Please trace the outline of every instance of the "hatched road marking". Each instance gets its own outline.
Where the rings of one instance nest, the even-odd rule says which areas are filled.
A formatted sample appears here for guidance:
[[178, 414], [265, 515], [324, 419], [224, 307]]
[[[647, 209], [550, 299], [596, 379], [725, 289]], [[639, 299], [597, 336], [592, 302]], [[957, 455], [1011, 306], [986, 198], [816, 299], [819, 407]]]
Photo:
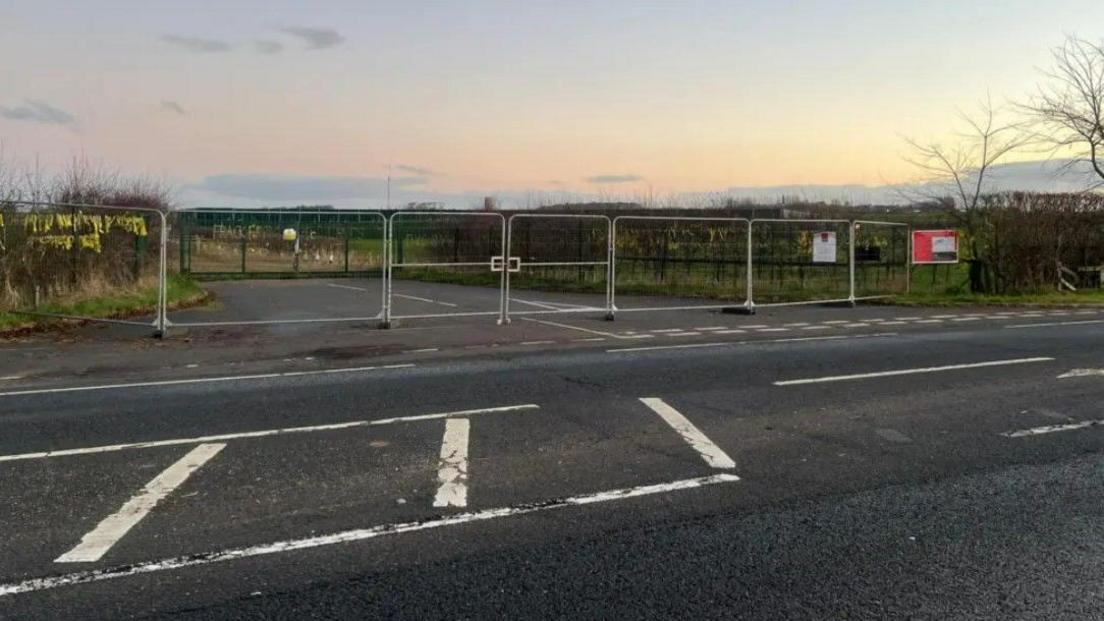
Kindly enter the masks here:
[[223, 444], [200, 444], [182, 458], [170, 466], [147, 484], [141, 492], [126, 502], [120, 510], [104, 519], [91, 531], [84, 536], [76, 547], [56, 559], [55, 563], [93, 562], [97, 561], [151, 511], [164, 498], [187, 480], [189, 476], [220, 452], [227, 445]]

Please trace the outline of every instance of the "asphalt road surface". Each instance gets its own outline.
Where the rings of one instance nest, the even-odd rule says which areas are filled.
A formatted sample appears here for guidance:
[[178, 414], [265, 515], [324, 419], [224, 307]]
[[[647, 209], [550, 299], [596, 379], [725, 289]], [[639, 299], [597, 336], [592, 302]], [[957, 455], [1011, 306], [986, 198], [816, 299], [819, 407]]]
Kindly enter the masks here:
[[835, 618], [1104, 618], [1104, 411], [1104, 314], [1092, 308], [1043, 311], [1008, 309], [926, 310], [865, 306], [858, 309], [783, 309], [752, 316], [672, 313], [607, 322], [574, 314], [541, 316], [500, 328], [487, 321], [411, 324], [385, 332], [354, 325], [178, 331], [164, 342], [151, 343], [120, 328], [85, 328], [58, 344], [41, 337], [0, 346], [0, 618], [461, 618], [614, 617]]

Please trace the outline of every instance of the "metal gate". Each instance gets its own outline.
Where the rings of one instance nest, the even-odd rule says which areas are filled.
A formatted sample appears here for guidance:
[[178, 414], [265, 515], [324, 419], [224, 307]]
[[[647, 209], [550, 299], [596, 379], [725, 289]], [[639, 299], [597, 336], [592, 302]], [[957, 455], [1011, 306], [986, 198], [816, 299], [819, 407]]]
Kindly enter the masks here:
[[167, 317], [168, 326], [199, 327], [380, 321], [383, 315], [383, 298], [385, 293], [386, 219], [381, 212], [352, 210], [272, 210], [200, 209], [175, 212], [177, 231], [173, 253], [180, 273], [208, 281], [249, 281], [247, 286], [234, 289], [235, 312], [225, 315], [218, 310], [173, 312], [177, 319]]
[[853, 222], [855, 242], [855, 281], [854, 300], [866, 300], [890, 297], [897, 294], [908, 293], [911, 289], [911, 227], [907, 224], [890, 222], [857, 220]]
[[[527, 213], [510, 216], [507, 226], [507, 269], [504, 282], [503, 318], [508, 324], [510, 315], [529, 315], [589, 312], [611, 313], [611, 285], [610, 274], [613, 237], [611, 220], [604, 215]], [[581, 298], [602, 296], [590, 303], [566, 303], [549, 300], [530, 300], [510, 297], [513, 286], [535, 292], [571, 294]], [[531, 307], [524, 310], [511, 311], [512, 302]]]
[[757, 306], [779, 306], [813, 304], [854, 303], [854, 231], [850, 221], [826, 219], [753, 219], [750, 223], [750, 235], [748, 261], [748, 308], [753, 311]]
[[[503, 214], [486, 212], [404, 212], [393, 213], [388, 222], [388, 256], [383, 314], [383, 327], [390, 326], [393, 320], [401, 319], [496, 315], [500, 324], [505, 322], [504, 295], [507, 277], [504, 262], [504, 249], [507, 244], [507, 226]], [[408, 286], [423, 284], [430, 293], [417, 295], [393, 291], [396, 279]], [[408, 312], [394, 312], [394, 297], [421, 305]], [[442, 293], [454, 295], [450, 300], [439, 299]]]

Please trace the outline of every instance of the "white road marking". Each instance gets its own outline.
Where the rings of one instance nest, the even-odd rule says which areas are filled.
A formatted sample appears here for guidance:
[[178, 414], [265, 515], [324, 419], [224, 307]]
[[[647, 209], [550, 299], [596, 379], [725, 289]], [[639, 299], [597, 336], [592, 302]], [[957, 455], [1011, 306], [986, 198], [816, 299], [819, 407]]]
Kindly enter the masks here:
[[438, 352], [440, 348], [423, 348], [421, 349], [407, 350], [402, 353], [423, 353]]
[[1035, 328], [1060, 326], [1097, 324], [1104, 323], [1104, 320], [1080, 320], [1076, 321], [1048, 322], [1025, 324], [1016, 324], [1004, 326], [1007, 329], [1016, 329]]
[[730, 329], [717, 331], [716, 330], [715, 334], [720, 334], [724, 335], [733, 334], [742, 334], [746, 333], [746, 330], [738, 329]]
[[877, 333], [875, 334], [849, 335], [814, 337], [797, 337], [774, 339], [762, 339], [739, 341], [728, 341], [672, 345], [650, 346], [612, 349], [608, 349], [605, 353], [626, 353], [648, 351], [699, 348], [708, 348], [725, 346], [748, 345], [792, 342], [838, 340], [897, 336], [897, 333]]
[[669, 333], [676, 333], [685, 331], [681, 328], [672, 328], [668, 329], [656, 329], [650, 330], [650, 332], [662, 334]]
[[899, 321], [895, 320], [893, 321], [885, 321], [880, 324], [883, 326], [891, 326], [904, 325], [909, 322], [903, 321]]
[[758, 329], [771, 327], [769, 325], [765, 324], [747, 324], [749, 325], [740, 326], [746, 329]]
[[659, 398], [647, 397], [639, 400], [651, 409], [673, 428], [691, 447], [698, 451], [709, 466], [719, 469], [730, 469], [735, 468], [735, 462], [718, 446], [714, 443], [690, 421], [686, 417]]
[[35, 389], [5, 392], [0, 392], [0, 397], [106, 390], [197, 384], [307, 376], [350, 373], [380, 370], [410, 368], [415, 364], [395, 364], [391, 365], [327, 369], [232, 376], [142, 382], [54, 388]]
[[523, 411], [539, 409], [540, 405], [532, 404], [515, 405], [485, 408], [370, 420], [358, 420], [340, 423], [221, 434], [197, 437], [126, 443], [80, 448], [7, 455], [0, 455], [0, 462], [24, 460], [122, 451], [123, 450], [216, 442], [249, 438], [256, 438], [288, 434], [321, 432], [359, 427], [376, 426], [465, 416]]
[[827, 330], [832, 328], [832, 326], [824, 325], [812, 325], [801, 328], [803, 330], [809, 331], [818, 330]]
[[533, 305], [546, 310], [579, 309], [604, 310], [604, 308], [591, 305], [584, 305], [569, 303], [544, 301], [540, 302], [525, 300], [517, 298], [511, 298], [510, 301]]
[[659, 484], [618, 489], [542, 502], [439, 517], [423, 521], [387, 524], [326, 535], [271, 543], [189, 556], [170, 558], [118, 567], [78, 572], [62, 575], [30, 579], [15, 583], [0, 584], [0, 597], [139, 575], [254, 557], [366, 540], [388, 535], [420, 531], [532, 513], [666, 493], [718, 484], [739, 482], [739, 477], [733, 474], [723, 473], [710, 476], [680, 480]]
[[440, 301], [427, 298], [409, 295], [405, 294], [393, 293], [393, 296], [408, 299], [428, 303], [449, 307], [458, 307], [458, 304]]
[[468, 452], [470, 429], [470, 420], [466, 418], [447, 418], [441, 449], [438, 476], [439, 487], [433, 504], [434, 507], [467, 507]]
[[536, 341], [528, 341], [520, 342], [519, 344], [524, 346], [541, 345], [555, 344], [555, 341], [551, 340], [538, 340]]
[[22, 379], [25, 377], [21, 375], [9, 375], [11, 376], [6, 376], [0, 377], [0, 381], [10, 381]]
[[850, 323], [850, 320], [830, 320], [821, 322], [822, 323], [828, 325], [843, 324]]
[[960, 316], [957, 314], [943, 314], [939, 315], [933, 315], [930, 317], [937, 319], [945, 319], [954, 318]]
[[672, 337], [695, 336], [700, 336], [701, 334], [700, 332], [691, 331], [687, 332], [683, 332], [673, 333], [667, 334], [667, 336]]
[[642, 335], [624, 336], [608, 332], [599, 331], [557, 322], [526, 317], [521, 317], [522, 320], [538, 323], [555, 327], [580, 331], [586, 333], [604, 337], [619, 339], [631, 339], [644, 337], [649, 335]]
[[850, 328], [864, 327], [868, 327], [871, 325], [868, 323], [860, 322], [851, 323], [845, 324], [841, 327]]
[[190, 475], [221, 451], [227, 445], [223, 444], [200, 444], [145, 485], [142, 491], [125, 503], [120, 510], [104, 519], [91, 531], [83, 536], [78, 545], [55, 560], [56, 563], [91, 562], [97, 561], [156, 506], [164, 498], [188, 479]]
[[918, 320], [914, 323], [920, 324], [924, 324], [943, 323], [944, 319], [921, 319], [923, 320]]
[[798, 327], [807, 326], [811, 325], [807, 322], [793, 322], [795, 323], [790, 323], [782, 324], [786, 327]]
[[963, 316], [965, 317], [960, 317], [952, 319], [952, 322], [961, 322], [978, 321], [980, 318], [976, 316]]
[[1078, 310], [1080, 311], [1076, 311], [1072, 314], [1079, 315], [1093, 315], [1098, 313], [1100, 311], [1090, 310]]
[[904, 369], [866, 373], [780, 381], [772, 382], [777, 386], [785, 386], [832, 382], [867, 379], [871, 378], [918, 374], [977, 368], [1014, 365], [1040, 362], [1055, 361], [1053, 357], [1035, 357], [1031, 358], [1011, 359], [920, 368]]
[[725, 330], [728, 326], [712, 326], [708, 327], [696, 327], [692, 330], [705, 331], [712, 331]]
[[756, 332], [766, 333], [781, 332], [789, 331], [789, 328], [763, 328], [761, 329], [757, 329]]
[[920, 316], [911, 316], [907, 317], [895, 317], [894, 320], [901, 321], [914, 321], [922, 319], [922, 317]]
[[364, 288], [346, 285], [331, 283], [327, 283], [327, 286], [344, 289], [365, 292], [369, 289]]
[[1073, 369], [1058, 376], [1057, 379], [1061, 379], [1081, 377], [1100, 376], [1104, 376], [1104, 369]]
[[599, 342], [607, 340], [605, 337], [592, 337], [590, 338], [584, 338], [572, 339], [572, 342]]
[[1027, 437], [1052, 433], [1077, 430], [1104, 425], [1104, 420], [1090, 420], [1067, 424], [1045, 426], [1009, 432], [1005, 432], [999, 435], [1012, 438]]

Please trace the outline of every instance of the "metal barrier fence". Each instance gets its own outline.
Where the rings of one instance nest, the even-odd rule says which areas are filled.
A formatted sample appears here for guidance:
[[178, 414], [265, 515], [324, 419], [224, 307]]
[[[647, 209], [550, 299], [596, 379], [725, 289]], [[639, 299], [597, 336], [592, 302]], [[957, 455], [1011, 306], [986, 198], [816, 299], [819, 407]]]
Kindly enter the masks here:
[[[610, 252], [613, 245], [612, 222], [607, 216], [579, 214], [515, 214], [509, 218], [507, 226], [507, 246], [509, 250], [504, 285], [502, 320], [508, 324], [510, 315], [527, 315], [588, 312], [611, 312]], [[511, 299], [511, 285], [517, 279], [527, 288], [552, 288], [575, 293], [603, 293], [603, 306]], [[510, 311], [511, 301], [529, 305], [534, 308], [518, 311]]]
[[857, 220], [853, 222], [855, 241], [855, 281], [854, 300], [878, 299], [909, 292], [911, 288], [911, 226], [901, 223]]
[[[150, 327], [160, 336], [166, 329], [168, 223], [165, 214], [153, 208], [13, 201], [0, 202], [0, 296], [9, 298], [10, 312], [25, 315]], [[93, 309], [78, 302], [53, 310], [55, 303], [40, 304], [42, 298], [108, 293], [121, 286], [136, 286], [145, 279], [156, 285], [154, 321], [103, 317], [91, 313]], [[112, 303], [109, 298], [99, 305], [110, 312]]]
[[[611, 314], [621, 312], [728, 309], [738, 305], [747, 309], [750, 305], [747, 258], [750, 242], [750, 221], [742, 218], [702, 217], [618, 216], [613, 221], [613, 243], [611, 247]], [[619, 292], [633, 297], [621, 297], [618, 302]], [[668, 302], [663, 299], [674, 296], [674, 300]]]
[[[160, 336], [172, 325], [189, 327], [266, 324], [379, 321], [384, 328], [396, 319], [495, 315], [501, 325], [513, 315], [602, 312], [611, 320], [617, 312], [740, 309], [753, 313], [756, 307], [801, 304], [850, 303], [908, 292], [910, 284], [910, 226], [898, 222], [627, 216], [526, 213], [510, 216], [486, 212], [394, 212], [389, 218], [378, 212], [331, 210], [305, 211], [204, 210], [164, 213], [153, 209], [112, 206], [0, 202], [0, 294], [13, 313], [150, 327]], [[358, 291], [355, 308], [379, 291], [379, 306], [343, 317], [297, 310], [283, 317], [172, 321], [168, 311], [168, 286], [173, 258], [180, 273], [210, 278], [379, 278], [378, 286], [360, 287], [331, 282], [323, 285]], [[38, 304], [38, 296], [98, 283], [105, 288], [139, 284], [144, 279], [155, 285], [154, 320], [100, 317], [78, 305], [57, 310]], [[512, 288], [571, 293], [587, 304], [511, 297]], [[433, 299], [433, 288], [443, 283], [467, 286], [456, 303]], [[396, 313], [393, 298], [403, 298], [407, 309]], [[284, 239], [283, 228], [295, 228], [297, 240]], [[276, 306], [249, 301], [262, 314]], [[302, 298], [302, 292], [289, 287], [281, 295]], [[525, 310], [511, 310], [511, 302], [525, 304]], [[252, 296], [265, 288], [250, 283]], [[178, 227], [170, 242], [170, 226]]]
[[750, 225], [750, 236], [748, 258], [748, 308], [752, 311], [759, 306], [779, 306], [854, 302], [854, 230], [848, 220], [781, 219], [752, 219]]
[[[505, 322], [507, 281], [507, 272], [504, 259], [508, 233], [503, 214], [484, 212], [395, 212], [388, 221], [388, 255], [382, 325], [387, 328], [394, 319], [497, 315], [500, 324]], [[494, 310], [482, 310], [482, 299], [467, 307], [450, 303], [444, 308], [456, 308], [447, 311], [434, 308], [435, 312], [397, 314], [393, 313], [393, 298], [397, 295], [441, 307], [441, 302], [421, 296], [394, 293], [395, 268], [400, 269], [400, 280], [417, 282], [424, 281], [486, 286], [498, 281], [499, 293]]]
[[[386, 289], [387, 220], [381, 212], [353, 210], [224, 210], [205, 209], [173, 211], [178, 228], [173, 255], [179, 257], [177, 267], [180, 273], [204, 279], [240, 280], [245, 279], [352, 278], [362, 281], [379, 278], [379, 284], [359, 282], [363, 285], [331, 284], [340, 294], [357, 297], [356, 311], [343, 316], [330, 314], [322, 303], [308, 309], [295, 310], [280, 317], [264, 316], [268, 309], [288, 298], [302, 297], [298, 291], [288, 291], [277, 283], [253, 286], [255, 296], [261, 299], [247, 313], [262, 315], [252, 318], [174, 319], [167, 317], [167, 326], [200, 327], [379, 321], [384, 316], [383, 299]], [[379, 292], [379, 303], [368, 302], [367, 312], [360, 312], [360, 298], [370, 299], [374, 290]]]

